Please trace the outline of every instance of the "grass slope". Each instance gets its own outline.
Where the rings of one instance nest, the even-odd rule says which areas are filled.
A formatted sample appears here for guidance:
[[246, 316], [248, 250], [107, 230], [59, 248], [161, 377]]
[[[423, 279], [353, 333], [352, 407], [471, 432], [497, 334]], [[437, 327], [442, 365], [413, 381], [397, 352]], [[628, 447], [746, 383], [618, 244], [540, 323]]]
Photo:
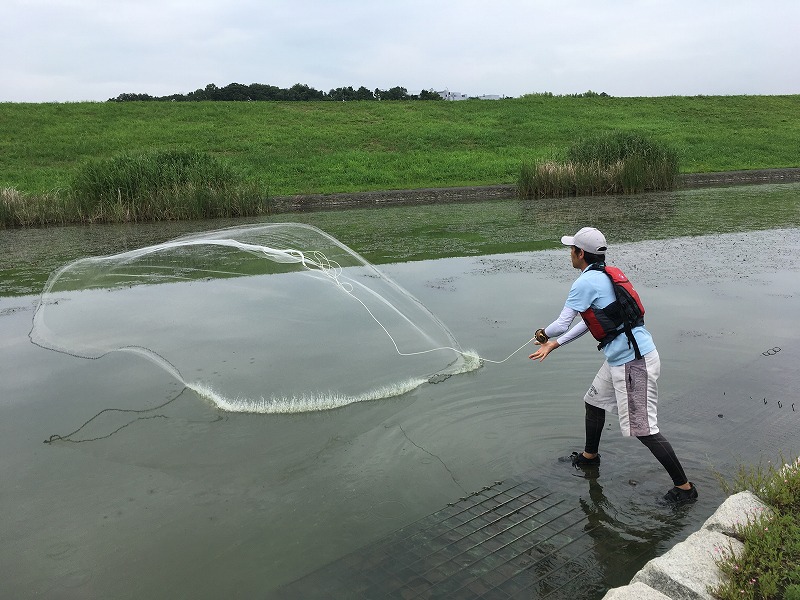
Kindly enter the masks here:
[[88, 160], [125, 153], [161, 150], [187, 150], [210, 153], [224, 159], [252, 180], [266, 182], [272, 195], [515, 183], [523, 161], [558, 157], [579, 137], [614, 130], [635, 131], [677, 149], [683, 173], [800, 166], [800, 96], [789, 96], [717, 96], [637, 98], [595, 98], [535, 97], [497, 101], [419, 102], [260, 102], [0, 104], [0, 187], [10, 187], [26, 194], [51, 193], [65, 187], [79, 165]]

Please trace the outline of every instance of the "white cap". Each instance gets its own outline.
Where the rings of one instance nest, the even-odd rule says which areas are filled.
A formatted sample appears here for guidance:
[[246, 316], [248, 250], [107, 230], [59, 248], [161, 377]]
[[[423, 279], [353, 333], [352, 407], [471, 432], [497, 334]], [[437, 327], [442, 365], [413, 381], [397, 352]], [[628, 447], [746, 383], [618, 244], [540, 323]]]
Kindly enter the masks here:
[[592, 254], [605, 254], [607, 249], [605, 236], [598, 229], [590, 227], [584, 227], [577, 232], [574, 236], [563, 236], [561, 239], [562, 244], [569, 246], [574, 246]]

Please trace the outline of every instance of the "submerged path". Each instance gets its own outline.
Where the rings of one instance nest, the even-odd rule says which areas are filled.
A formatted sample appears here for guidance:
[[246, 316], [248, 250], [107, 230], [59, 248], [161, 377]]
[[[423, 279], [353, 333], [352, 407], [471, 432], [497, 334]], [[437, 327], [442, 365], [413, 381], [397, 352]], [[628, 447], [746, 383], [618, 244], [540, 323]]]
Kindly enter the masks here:
[[[663, 481], [628, 481], [629, 473], [609, 456], [610, 460], [593, 473], [577, 471], [563, 462], [545, 465], [506, 480], [493, 482], [418, 521], [333, 562], [278, 590], [275, 598], [348, 598], [368, 600], [379, 598], [542, 599], [597, 600], [610, 588], [624, 585], [651, 559], [661, 555], [701, 526], [725, 498], [707, 476], [698, 503], [677, 508], [660, 505]], [[800, 372], [794, 367], [800, 360], [800, 346], [751, 350], [743, 363], [686, 393], [669, 399], [672, 424], [690, 434], [681, 443], [682, 448], [713, 470], [722, 473], [734, 471], [739, 464], [760, 457], [794, 456], [799, 452], [800, 404], [794, 391], [800, 388]], [[711, 439], [716, 453], [707, 457], [700, 456]]]
[[280, 590], [283, 598], [504, 598], [553, 598], [581, 597], [590, 587], [599, 592], [600, 566], [591, 558], [593, 518], [566, 496], [551, 493], [545, 486], [524, 477], [492, 484], [423, 519]]

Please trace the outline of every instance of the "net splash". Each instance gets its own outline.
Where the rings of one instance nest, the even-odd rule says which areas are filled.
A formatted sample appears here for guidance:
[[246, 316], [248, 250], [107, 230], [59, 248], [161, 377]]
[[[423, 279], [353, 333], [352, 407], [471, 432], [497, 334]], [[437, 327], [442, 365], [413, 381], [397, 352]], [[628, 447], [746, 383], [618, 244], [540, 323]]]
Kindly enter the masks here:
[[[285, 414], [309, 412], [339, 408], [352, 404], [385, 399], [401, 396], [431, 381], [432, 377], [425, 378], [413, 378], [397, 383], [376, 388], [355, 396], [342, 395], [330, 392], [296, 395], [289, 397], [261, 397], [257, 399], [241, 398], [227, 398], [204, 383], [189, 383], [187, 386], [219, 409], [232, 413]], [[469, 350], [462, 353], [465, 359], [460, 369], [451, 371], [448, 375], [455, 375], [475, 370], [481, 367], [481, 359], [475, 350]]]

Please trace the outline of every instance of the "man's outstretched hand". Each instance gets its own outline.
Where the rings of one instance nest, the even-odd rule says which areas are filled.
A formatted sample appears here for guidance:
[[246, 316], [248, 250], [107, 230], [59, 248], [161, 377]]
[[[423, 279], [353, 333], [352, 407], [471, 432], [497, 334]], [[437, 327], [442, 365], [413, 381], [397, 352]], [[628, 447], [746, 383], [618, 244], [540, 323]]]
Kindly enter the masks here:
[[551, 352], [560, 346], [557, 340], [550, 340], [544, 343], [534, 342], [541, 347], [532, 354], [528, 357], [533, 360], [543, 361], [547, 356]]

